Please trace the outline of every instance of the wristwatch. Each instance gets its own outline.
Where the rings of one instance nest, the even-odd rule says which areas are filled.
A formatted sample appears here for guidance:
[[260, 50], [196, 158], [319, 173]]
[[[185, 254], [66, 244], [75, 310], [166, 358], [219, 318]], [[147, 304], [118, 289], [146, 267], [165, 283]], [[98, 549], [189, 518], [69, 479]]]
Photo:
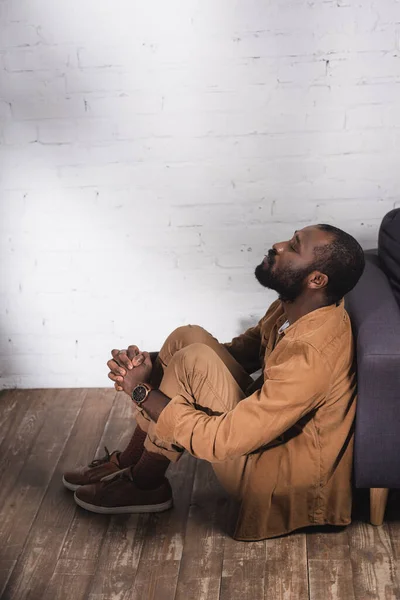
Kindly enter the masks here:
[[138, 383], [134, 388], [132, 392], [131, 397], [134, 403], [139, 407], [144, 403], [147, 398], [149, 394], [154, 388], [150, 385], [146, 383]]

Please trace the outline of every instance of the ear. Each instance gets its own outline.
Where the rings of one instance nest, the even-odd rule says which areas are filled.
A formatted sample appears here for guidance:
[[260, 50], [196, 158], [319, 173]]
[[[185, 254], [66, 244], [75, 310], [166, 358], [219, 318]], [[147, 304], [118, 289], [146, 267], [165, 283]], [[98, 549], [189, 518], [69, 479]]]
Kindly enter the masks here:
[[310, 275], [308, 279], [308, 287], [312, 289], [320, 289], [325, 288], [329, 280], [328, 276], [318, 271], [313, 271]]

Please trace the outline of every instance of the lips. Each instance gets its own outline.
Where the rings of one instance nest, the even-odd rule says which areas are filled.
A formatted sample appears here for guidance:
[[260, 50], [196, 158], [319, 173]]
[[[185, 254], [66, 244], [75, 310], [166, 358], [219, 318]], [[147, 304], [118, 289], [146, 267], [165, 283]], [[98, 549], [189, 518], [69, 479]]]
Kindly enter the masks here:
[[271, 266], [274, 264], [275, 260], [275, 254], [274, 252], [270, 250], [268, 253], [269, 254], [265, 256], [263, 260], [263, 264], [267, 264], [267, 265]]

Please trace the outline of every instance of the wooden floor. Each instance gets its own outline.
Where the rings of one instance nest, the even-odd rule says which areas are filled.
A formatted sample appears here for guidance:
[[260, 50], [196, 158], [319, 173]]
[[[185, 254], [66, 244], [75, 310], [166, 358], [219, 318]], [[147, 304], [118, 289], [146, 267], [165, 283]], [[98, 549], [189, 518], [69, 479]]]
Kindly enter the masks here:
[[111, 390], [16, 390], [3, 392], [0, 397], [0, 597], [5, 600], [151, 600], [290, 600], [387, 600], [400, 598], [400, 523], [399, 496], [397, 492], [389, 496], [388, 519], [379, 529], [367, 524], [367, 498], [364, 492], [356, 493], [354, 523], [346, 529], [311, 529], [280, 538], [259, 542], [236, 542], [227, 535], [231, 503], [216, 480], [209, 465], [187, 454], [167, 472], [174, 491], [175, 507], [161, 514], [106, 517], [86, 512], [75, 505], [72, 493], [63, 488], [61, 478], [64, 470], [77, 464], [86, 464], [107, 445], [109, 449], [122, 448], [134, 429], [133, 413], [129, 400]]

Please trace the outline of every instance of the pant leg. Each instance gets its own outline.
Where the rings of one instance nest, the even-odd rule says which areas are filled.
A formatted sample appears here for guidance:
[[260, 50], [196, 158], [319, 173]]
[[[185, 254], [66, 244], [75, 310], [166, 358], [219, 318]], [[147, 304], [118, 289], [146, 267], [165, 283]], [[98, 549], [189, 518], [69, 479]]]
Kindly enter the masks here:
[[[213, 348], [207, 344], [196, 342], [182, 348], [173, 354], [165, 371], [159, 389], [172, 399], [178, 395], [182, 395], [199, 410], [203, 410], [209, 414], [219, 414], [232, 410], [240, 400], [246, 396], [245, 390], [241, 387], [229, 368]], [[212, 463], [212, 467], [221, 483], [229, 493], [239, 497], [244, 468], [248, 457], [244, 456], [220, 463]], [[156, 425], [149, 419], [145, 446], [147, 450], [165, 455], [171, 460], [175, 462], [181, 457], [184, 449], [159, 439], [155, 433]], [[231, 368], [235, 366], [230, 363]]]
[[151, 382], [158, 387], [163, 375], [165, 369], [168, 365], [172, 357], [176, 352], [189, 345], [195, 343], [202, 343], [212, 348], [223, 361], [243, 390], [254, 381], [250, 376], [233, 357], [225, 347], [210, 333], [201, 326], [188, 324], [175, 329], [166, 339], [160, 350], [154, 366]]
[[[244, 390], [254, 381], [250, 376], [233, 357], [225, 347], [210, 333], [200, 326], [190, 324], [185, 326], [181, 326], [175, 329], [166, 339], [160, 350], [157, 358], [154, 364], [150, 382], [155, 387], [159, 388], [166, 369], [175, 353], [188, 346], [194, 343], [201, 343], [206, 345], [213, 349], [227, 367], [241, 388]], [[143, 431], [148, 432], [150, 423], [150, 419], [143, 413], [137, 412], [137, 422]]]

